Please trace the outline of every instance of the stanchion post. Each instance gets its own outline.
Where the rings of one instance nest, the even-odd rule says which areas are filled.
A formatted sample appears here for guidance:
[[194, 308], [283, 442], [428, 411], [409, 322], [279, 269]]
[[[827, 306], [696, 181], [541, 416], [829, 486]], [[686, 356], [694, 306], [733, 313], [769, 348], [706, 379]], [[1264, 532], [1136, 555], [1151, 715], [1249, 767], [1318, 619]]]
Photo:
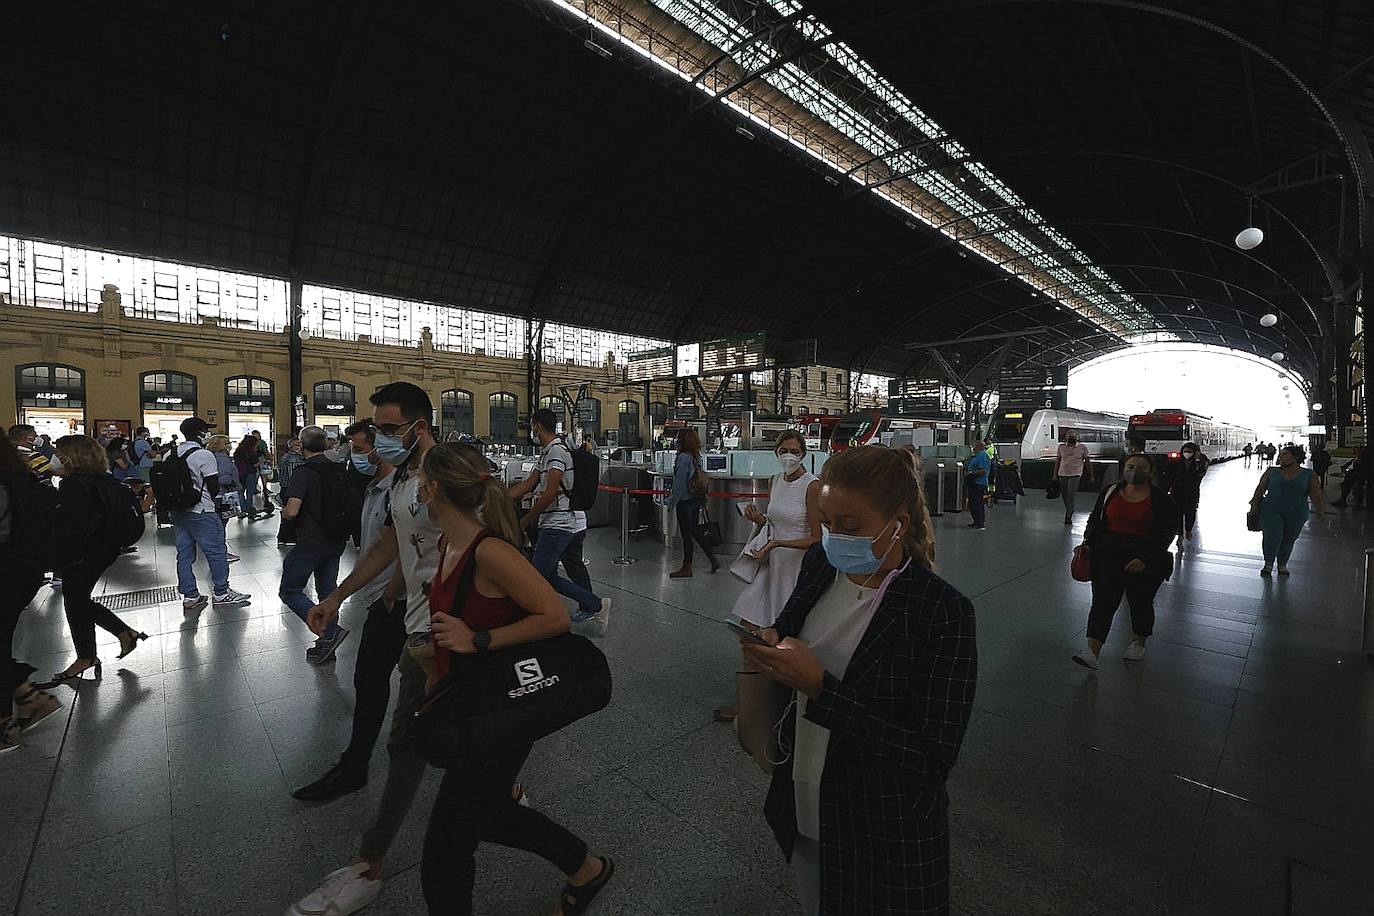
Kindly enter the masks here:
[[1363, 648], [1367, 658], [1374, 660], [1374, 548], [1365, 549], [1364, 593]]
[[937, 508], [935, 515], [943, 515], [945, 510], [945, 472], [943, 462], [937, 462], [936, 466], [937, 488], [936, 504]]
[[638, 561], [628, 555], [629, 523], [630, 513], [629, 509], [631, 497], [629, 486], [622, 489], [621, 536], [621, 555], [612, 559], [613, 564], [623, 566], [633, 565]]

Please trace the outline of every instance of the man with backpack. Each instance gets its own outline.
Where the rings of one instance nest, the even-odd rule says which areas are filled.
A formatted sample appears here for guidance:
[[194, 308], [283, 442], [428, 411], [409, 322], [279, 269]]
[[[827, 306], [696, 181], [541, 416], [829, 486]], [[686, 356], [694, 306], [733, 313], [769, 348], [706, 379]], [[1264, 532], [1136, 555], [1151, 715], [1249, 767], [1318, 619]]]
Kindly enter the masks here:
[[229, 584], [228, 554], [224, 528], [218, 515], [215, 499], [220, 490], [219, 468], [214, 454], [203, 448], [212, 425], [200, 417], [189, 417], [179, 425], [185, 439], [150, 470], [150, 482], [160, 508], [169, 510], [176, 537], [178, 588], [183, 597], [183, 610], [187, 613], [198, 612], [210, 602], [199, 592], [194, 567], [198, 546], [205, 555], [213, 582], [213, 607], [237, 607], [249, 604], [252, 596], [233, 590]]
[[[596, 456], [589, 452], [573, 452], [556, 432], [557, 420], [552, 410], [543, 407], [531, 415], [531, 434], [542, 447], [538, 462], [531, 476], [510, 489], [511, 498], [519, 500], [533, 491], [534, 503], [521, 520], [522, 530], [536, 526], [537, 534], [531, 562], [559, 594], [576, 602], [579, 608], [572, 616], [573, 623], [592, 622], [595, 631], [604, 634], [609, 622], [610, 600], [596, 596], [592, 591], [558, 575], [557, 567], [577, 536], [577, 511], [586, 511], [594, 501], [597, 485]], [[578, 479], [579, 463], [582, 471], [582, 480]]]
[[[294, 545], [284, 558], [279, 593], [281, 600], [304, 622], [315, 603], [305, 593], [306, 582], [313, 575], [317, 594], [321, 600], [336, 590], [341, 555], [348, 539], [356, 534], [361, 524], [362, 499], [344, 467], [325, 454], [328, 447], [325, 429], [318, 426], [307, 426], [300, 433], [305, 462], [293, 473], [282, 517], [295, 525]], [[329, 662], [350, 631], [332, 621], [306, 653], [307, 662], [317, 665]]]

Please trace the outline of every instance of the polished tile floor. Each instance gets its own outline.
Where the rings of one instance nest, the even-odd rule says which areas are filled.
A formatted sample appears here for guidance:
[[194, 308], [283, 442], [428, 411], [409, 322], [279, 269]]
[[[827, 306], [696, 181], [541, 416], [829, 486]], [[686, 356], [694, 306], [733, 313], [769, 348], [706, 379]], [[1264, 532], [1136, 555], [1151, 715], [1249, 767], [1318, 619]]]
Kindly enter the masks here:
[[[1083, 636], [1089, 588], [1068, 578], [1068, 556], [1087, 507], [1072, 530], [1040, 494], [992, 510], [987, 532], [968, 531], [958, 516], [936, 518], [940, 571], [975, 601], [982, 670], [974, 718], [951, 784], [956, 911], [994, 913], [1357, 913], [1374, 911], [1374, 672], [1361, 651], [1362, 563], [1374, 515], [1348, 510], [1313, 523], [1297, 546], [1291, 580], [1260, 580], [1257, 536], [1244, 532], [1244, 504], [1258, 472], [1236, 462], [1215, 468], [1206, 483], [1198, 537], [1160, 593], [1157, 631], [1144, 664], [1123, 664], [1127, 619], [1123, 610], [1099, 674], [1068, 661]], [[255, 596], [251, 607], [184, 617], [178, 603], [126, 612], [127, 622], [156, 636], [123, 662], [103, 632], [104, 682], [60, 691], [65, 707], [0, 762], [0, 914], [279, 913], [328, 871], [349, 861], [386, 773], [380, 747], [368, 790], [324, 806], [296, 803], [287, 793], [331, 763], [346, 739], [356, 638], [346, 642], [337, 665], [314, 670], [301, 657], [310, 635], [275, 599], [280, 562], [273, 522], [231, 523], [233, 585]], [[597, 911], [608, 914], [796, 913], [787, 870], [758, 813], [766, 783], [709, 710], [729, 697], [737, 649], [722, 626], [738, 586], [724, 574], [669, 581], [676, 560], [646, 540], [632, 543], [637, 566], [615, 567], [618, 538], [604, 529], [589, 538], [591, 575], [615, 602], [614, 628], [604, 644], [618, 678], [612, 707], [538, 746], [523, 778], [535, 803], [619, 861], [619, 874]], [[561, 881], [550, 865], [521, 854], [485, 848], [479, 856], [478, 906], [486, 914], [548, 913]], [[372, 913], [422, 913], [417, 861], [435, 779], [431, 778], [394, 850], [385, 890]], [[17, 653], [48, 673], [72, 659], [58, 596], [45, 589], [20, 624]], [[170, 533], [162, 531], [115, 565], [102, 588], [111, 593], [175, 583]]]

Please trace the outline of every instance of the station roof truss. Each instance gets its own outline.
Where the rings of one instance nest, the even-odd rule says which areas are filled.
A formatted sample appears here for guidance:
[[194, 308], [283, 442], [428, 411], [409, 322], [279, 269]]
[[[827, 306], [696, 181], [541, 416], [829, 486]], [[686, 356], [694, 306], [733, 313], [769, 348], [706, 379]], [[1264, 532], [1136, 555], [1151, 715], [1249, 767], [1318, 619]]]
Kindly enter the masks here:
[[[819, 362], [897, 376], [922, 369], [919, 341], [977, 338], [945, 349], [957, 371], [1080, 360], [1145, 339], [1204, 342], [1272, 356], [1308, 380], [1327, 374], [1372, 251], [1370, 133], [1374, 128], [1374, 6], [1357, 0], [1245, 0], [1206, 12], [1186, 0], [806, 0], [517, 0], [473, 5], [335, 0], [305, 6], [248, 1], [227, 12], [153, 4], [25, 5], [10, 18], [14, 53], [0, 80], [0, 232], [679, 342], [761, 332], [776, 340], [819, 339]], [[1230, 240], [1249, 223], [1265, 230], [1264, 245], [1243, 253]], [[1010, 347], [986, 337], [1024, 329]]]

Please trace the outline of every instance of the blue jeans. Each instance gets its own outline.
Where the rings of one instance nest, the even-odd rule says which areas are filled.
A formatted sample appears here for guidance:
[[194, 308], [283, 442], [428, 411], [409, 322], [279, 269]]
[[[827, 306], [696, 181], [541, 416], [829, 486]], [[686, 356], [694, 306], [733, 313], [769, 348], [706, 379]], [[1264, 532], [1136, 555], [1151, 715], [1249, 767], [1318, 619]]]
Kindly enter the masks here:
[[[340, 558], [345, 545], [341, 543], [337, 545], [319, 546], [297, 546], [292, 548], [283, 559], [279, 598], [304, 622], [310, 609], [336, 589]], [[315, 589], [319, 600], [313, 601], [305, 594], [305, 587], [310, 575], [314, 575]], [[339, 627], [336, 623], [331, 625], [323, 636], [330, 639], [338, 633]]]
[[601, 601], [590, 589], [580, 586], [569, 580], [557, 575], [557, 565], [576, 537], [574, 532], [558, 529], [540, 528], [532, 556], [532, 564], [559, 594], [575, 601], [582, 612], [589, 614], [600, 613]]
[[171, 512], [175, 533], [177, 556], [178, 590], [186, 599], [199, 597], [197, 582], [193, 567], [197, 545], [203, 551], [209, 567], [216, 596], [229, 592], [229, 576], [224, 526], [218, 514], [175, 510]]
[[258, 480], [258, 473], [254, 471], [248, 474], [239, 492], [240, 510], [246, 513], [251, 513], [255, 511], [255, 498], [257, 490]]

